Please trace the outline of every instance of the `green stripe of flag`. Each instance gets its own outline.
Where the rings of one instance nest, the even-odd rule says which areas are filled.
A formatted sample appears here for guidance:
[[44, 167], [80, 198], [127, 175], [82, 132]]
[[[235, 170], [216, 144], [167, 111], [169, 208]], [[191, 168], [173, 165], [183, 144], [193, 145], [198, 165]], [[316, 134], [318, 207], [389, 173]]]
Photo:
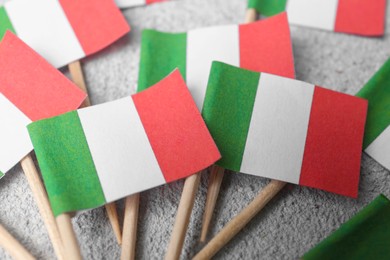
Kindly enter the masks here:
[[389, 259], [390, 253], [390, 248], [389, 244], [390, 238], [390, 202], [385, 196], [380, 195], [372, 202], [350, 220], [344, 224], [335, 232], [303, 256], [304, 260], [315, 259]]
[[[218, 62], [213, 62], [203, 107], [202, 114], [205, 121], [215, 142], [220, 151], [222, 159], [216, 163], [225, 168], [237, 171], [240, 171], [242, 160], [249, 128], [260, 75], [259, 73], [244, 70]], [[236, 122], [233, 125], [229, 122]]]
[[364, 98], [368, 100], [368, 110], [363, 147], [363, 149], [367, 148], [390, 124], [390, 58], [381, 68], [366, 84], [357, 94], [356, 96]]
[[11, 22], [9, 18], [6, 10], [3, 5], [2, 7], [1, 5], [0, 10], [0, 40], [2, 39], [6, 31], [9, 30], [15, 33], [15, 31]]
[[272, 16], [282, 12], [286, 10], [286, 4], [287, 0], [249, 0], [248, 3], [248, 7], [256, 9], [261, 15], [268, 16]]
[[[105, 200], [104, 196], [93, 161], [79, 117], [75, 110], [61, 116], [37, 122], [28, 126], [28, 128], [33, 145], [38, 158], [54, 158], [50, 160], [39, 161], [39, 163], [54, 213], [57, 217], [62, 212], [66, 212], [88, 208], [93, 208], [104, 204]], [[56, 186], [56, 182], [66, 180], [67, 185]], [[64, 194], [69, 196], [64, 198]]]
[[4, 178], [4, 172], [3, 174], [0, 170], [0, 180], [3, 176]]
[[184, 79], [186, 78], [186, 48], [187, 34], [185, 33], [172, 34], [168, 33], [163, 33], [152, 30], [144, 30], [142, 33], [140, 61], [141, 60], [139, 72], [138, 87], [138, 91], [141, 91], [155, 84], [164, 78], [176, 68], [178, 67]]

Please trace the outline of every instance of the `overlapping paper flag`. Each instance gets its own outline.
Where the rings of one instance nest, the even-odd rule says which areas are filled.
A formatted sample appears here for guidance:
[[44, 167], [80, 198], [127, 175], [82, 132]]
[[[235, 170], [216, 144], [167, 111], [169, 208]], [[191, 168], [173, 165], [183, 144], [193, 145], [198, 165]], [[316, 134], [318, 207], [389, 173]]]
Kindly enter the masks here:
[[57, 70], [19, 39], [12, 32], [7, 32], [0, 44], [0, 119], [4, 125], [0, 129], [0, 172], [5, 173], [16, 164], [33, 149], [26, 127], [30, 122], [61, 114], [78, 108], [87, 95], [82, 91]]
[[289, 18], [291, 24], [310, 27], [327, 30], [344, 33], [355, 34], [366, 36], [380, 36], [384, 34], [386, 4], [386, 0], [297, 0], [248, 0], [248, 7], [256, 9], [261, 15], [272, 16], [281, 12], [287, 11]]
[[42, 172], [55, 215], [97, 207], [135, 193], [186, 177], [208, 167], [220, 158], [218, 150], [205, 125], [179, 72], [177, 70], [149, 89], [130, 97], [80, 110], [30, 124], [28, 128]]
[[202, 107], [212, 61], [217, 60], [248, 69], [267, 72], [287, 77], [294, 78], [295, 76], [291, 37], [286, 14], [283, 13], [263, 21], [250, 24], [221, 26], [193, 30], [186, 33], [165, 33], [152, 30], [146, 30], [142, 31], [140, 66], [138, 86], [138, 91], [145, 89], [159, 81], [175, 68], [179, 68], [200, 110]]
[[130, 29], [128, 24], [112, 0], [85, 0], [81, 1], [65, 0], [11, 0], [0, 7], [0, 40], [4, 34], [8, 30], [12, 31], [27, 44], [46, 59], [54, 66], [58, 68], [97, 52], [106, 47], [127, 33]]
[[347, 196], [357, 197], [363, 137], [367, 110], [367, 100], [340, 93], [303, 82], [266, 73], [261, 73], [249, 71], [218, 62], [214, 62], [211, 70], [202, 113], [204, 119], [222, 154], [222, 159], [216, 163], [227, 169], [231, 170], [321, 189]]

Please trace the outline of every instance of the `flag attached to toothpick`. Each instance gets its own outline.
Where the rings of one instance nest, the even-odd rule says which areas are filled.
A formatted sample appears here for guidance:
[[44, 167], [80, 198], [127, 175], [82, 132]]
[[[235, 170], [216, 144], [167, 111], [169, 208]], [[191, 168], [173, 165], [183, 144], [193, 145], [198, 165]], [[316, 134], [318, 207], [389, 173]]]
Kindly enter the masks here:
[[130, 29], [126, 21], [115, 4], [113, 0], [85, 0], [81, 1], [65, 0], [12, 0], [0, 7], [0, 40], [8, 29], [13, 32], [20, 38], [46, 59], [54, 66], [58, 68], [85, 57], [98, 51], [106, 47], [127, 33]]
[[177, 70], [149, 89], [127, 98], [104, 104], [82, 109], [56, 117], [32, 123], [28, 127], [52, 206], [55, 215], [86, 209], [98, 207], [109, 202], [170, 182], [187, 177], [215, 163], [221, 156], [179, 72]]
[[248, 0], [248, 7], [256, 9], [261, 15], [270, 16], [277, 14], [284, 11], [287, 11], [290, 23], [296, 25], [304, 26], [327, 30], [344, 33], [356, 34], [366, 36], [380, 36], [384, 34], [386, 6], [386, 0], [296, 0]]
[[139, 73], [138, 90], [143, 90], [159, 81], [175, 68], [179, 68], [186, 81], [199, 109], [201, 109], [203, 102], [212, 61], [216, 60], [256, 71], [263, 71], [287, 77], [294, 78], [294, 63], [291, 39], [286, 13], [267, 19], [250, 24], [240, 25], [222, 26], [193, 30], [186, 33], [164, 33], [152, 30], [145, 30], [142, 35], [140, 69]]
[[2, 123], [0, 130], [0, 172], [5, 173], [17, 163], [32, 150], [32, 145], [27, 131], [26, 126], [33, 121], [61, 114], [78, 108], [87, 95], [80, 90], [70, 81], [57, 70], [14, 35], [10, 32], [7, 32], [0, 44], [0, 119]]
[[115, 0], [116, 3], [119, 8], [126, 8], [138, 6], [147, 5], [155, 3], [164, 2], [169, 0]]
[[249, 174], [320, 189], [352, 197], [357, 197], [364, 128], [367, 110], [367, 101], [363, 99], [319, 87], [308, 83], [269, 74], [249, 71], [214, 61], [211, 72], [202, 113], [204, 119], [210, 131], [222, 154], [222, 159], [216, 164], [227, 169]]
[[376, 199], [345, 223], [337, 230], [304, 255], [301, 259], [305, 260], [326, 259], [370, 259], [385, 260], [390, 258], [390, 200], [383, 195], [379, 195]]
[[367, 120], [365, 131], [364, 142], [363, 147], [365, 152], [387, 169], [390, 169], [390, 93], [390, 58], [371, 79], [366, 84], [357, 94], [357, 96], [367, 99], [369, 102]]

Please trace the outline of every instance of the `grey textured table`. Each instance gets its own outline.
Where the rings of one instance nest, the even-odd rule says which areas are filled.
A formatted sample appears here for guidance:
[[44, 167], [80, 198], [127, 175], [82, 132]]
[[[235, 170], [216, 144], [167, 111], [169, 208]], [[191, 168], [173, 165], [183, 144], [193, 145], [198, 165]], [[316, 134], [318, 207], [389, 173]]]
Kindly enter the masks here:
[[[232, 241], [217, 255], [214, 259], [296, 259], [336, 229], [380, 193], [390, 196], [390, 173], [365, 154], [362, 157], [361, 175], [358, 200], [352, 199], [309, 188], [289, 185]], [[124, 14], [132, 27], [131, 33], [100, 53], [83, 60], [83, 66], [90, 95], [93, 103], [97, 104], [127, 96], [134, 93], [138, 74], [140, 33], [143, 28], [154, 28], [166, 31], [177, 32], [199, 27], [242, 22], [244, 19], [246, 0], [181, 0], [172, 2], [125, 10]], [[386, 38], [366, 38], [305, 28], [291, 27], [297, 78], [312, 83], [351, 94], [355, 94], [390, 55], [390, 19], [387, 19]], [[18, 164], [0, 182], [0, 222], [39, 259], [54, 259], [54, 254], [51, 245], [24, 175]], [[168, 243], [182, 189], [183, 181], [142, 193], [138, 228], [137, 259], [160, 259], [164, 256]], [[104, 210], [100, 208], [82, 214], [73, 220], [74, 228], [77, 234], [83, 255], [87, 259], [119, 259], [120, 251]], [[228, 173], [225, 177], [212, 224], [210, 236], [215, 234], [252, 199], [270, 180], [240, 174]], [[182, 254], [182, 259], [189, 259], [202, 246], [198, 244], [208, 179], [208, 175], [204, 175], [196, 200]], [[5, 252], [0, 248], [0, 259], [9, 259]], [[123, 202], [118, 202], [119, 214], [123, 216]], [[390, 11], [388, 5], [387, 16]]]

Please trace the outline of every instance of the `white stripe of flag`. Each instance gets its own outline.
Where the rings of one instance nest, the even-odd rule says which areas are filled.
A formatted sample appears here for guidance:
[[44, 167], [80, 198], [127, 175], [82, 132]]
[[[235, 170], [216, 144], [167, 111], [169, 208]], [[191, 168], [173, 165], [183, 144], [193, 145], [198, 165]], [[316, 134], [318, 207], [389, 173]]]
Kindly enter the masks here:
[[314, 90], [314, 85], [300, 81], [284, 78], [269, 74], [261, 73], [254, 106], [252, 116], [241, 167], [241, 172], [282, 180], [292, 183], [299, 183], [309, 121]]

